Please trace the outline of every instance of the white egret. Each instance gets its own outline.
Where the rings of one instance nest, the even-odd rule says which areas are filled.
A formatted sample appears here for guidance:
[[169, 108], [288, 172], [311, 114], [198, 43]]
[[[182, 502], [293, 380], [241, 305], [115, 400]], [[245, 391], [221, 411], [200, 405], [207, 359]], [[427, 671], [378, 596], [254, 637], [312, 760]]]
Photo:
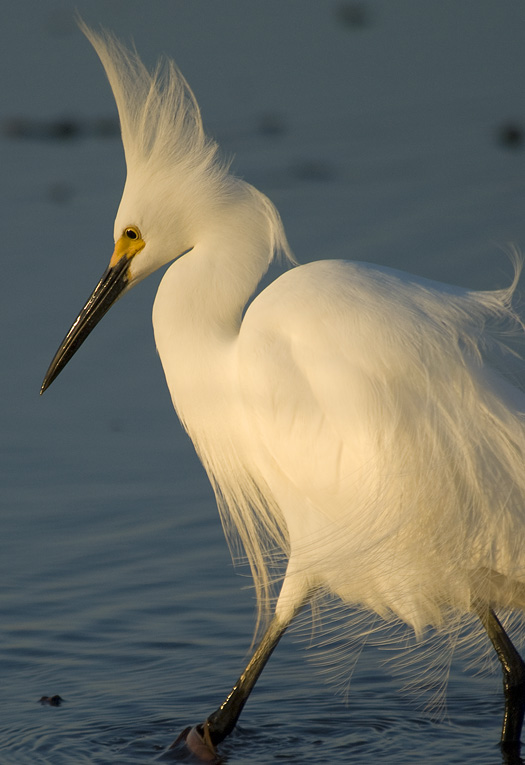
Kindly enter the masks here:
[[115, 248], [108, 268], [62, 343], [44, 379], [43, 393], [116, 299], [159, 267], [171, 263], [158, 288], [153, 311], [155, 339], [175, 408], [210, 477], [225, 526], [236, 528], [251, 566], [263, 615], [269, 602], [268, 560], [276, 549], [283, 550], [289, 562], [274, 612], [249, 664], [222, 705], [190, 733], [187, 743], [205, 758], [215, 757], [215, 747], [231, 732], [264, 665], [294, 616], [319, 590], [388, 618], [400, 618], [419, 634], [430, 625], [444, 630], [466, 614], [478, 614], [502, 663], [506, 701], [501, 744], [518, 751], [525, 699], [525, 666], [495, 614], [494, 608], [525, 610], [525, 396], [504, 372], [505, 347], [494, 329], [506, 324], [522, 330], [510, 304], [515, 283], [508, 290], [477, 292], [449, 287], [385, 268], [342, 261], [320, 261], [288, 269], [251, 300], [271, 261], [279, 256], [295, 267], [278, 213], [267, 197], [230, 173], [203, 131], [198, 105], [184, 79], [170, 60], [151, 74], [136, 55], [110, 36], [85, 29], [105, 68], [118, 107], [128, 175], [114, 228]]

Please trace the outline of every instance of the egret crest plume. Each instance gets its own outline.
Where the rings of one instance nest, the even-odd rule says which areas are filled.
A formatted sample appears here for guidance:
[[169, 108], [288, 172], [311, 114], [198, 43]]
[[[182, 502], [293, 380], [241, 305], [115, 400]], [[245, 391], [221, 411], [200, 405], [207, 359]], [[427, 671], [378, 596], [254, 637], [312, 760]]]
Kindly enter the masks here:
[[94, 47], [104, 68], [113, 92], [119, 115], [122, 139], [128, 170], [138, 165], [147, 166], [150, 173], [171, 174], [175, 173], [182, 178], [194, 175], [198, 177], [205, 175], [208, 184], [228, 182], [228, 164], [220, 160], [216, 143], [205, 135], [198, 103], [182, 74], [171, 59], [160, 60], [155, 70], [150, 72], [134, 49], [129, 49], [110, 33], [105, 31], [97, 33], [81, 21], [81, 29]]

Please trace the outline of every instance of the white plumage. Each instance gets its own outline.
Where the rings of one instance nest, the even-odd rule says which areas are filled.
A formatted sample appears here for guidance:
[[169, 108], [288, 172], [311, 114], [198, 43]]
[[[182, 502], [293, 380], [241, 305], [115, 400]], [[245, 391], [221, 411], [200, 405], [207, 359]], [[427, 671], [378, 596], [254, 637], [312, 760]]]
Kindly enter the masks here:
[[[523, 368], [503, 344], [504, 331], [522, 331], [510, 303], [517, 280], [506, 290], [482, 293], [449, 287], [395, 271], [363, 264], [328, 260], [295, 267], [277, 211], [265, 196], [230, 174], [203, 131], [197, 104], [181, 75], [170, 62], [151, 75], [136, 56], [113, 39], [85, 30], [103, 62], [118, 105], [128, 174], [115, 225], [116, 248], [111, 267], [121, 264], [127, 289], [159, 267], [172, 262], [160, 284], [153, 311], [155, 339], [175, 408], [209, 474], [226, 529], [236, 528], [250, 562], [263, 611], [269, 602], [268, 562], [281, 549], [289, 561], [274, 621], [282, 629], [316, 590], [330, 591], [346, 602], [375, 611], [384, 618], [399, 617], [420, 634], [428, 624], [444, 628], [468, 612], [498, 607], [525, 608], [525, 397], [505, 371], [509, 357], [520, 374]], [[276, 256], [291, 267], [252, 300], [253, 293]], [[69, 336], [72, 348], [53, 361], [45, 388], [84, 339]], [[89, 332], [109, 305], [89, 324]]]

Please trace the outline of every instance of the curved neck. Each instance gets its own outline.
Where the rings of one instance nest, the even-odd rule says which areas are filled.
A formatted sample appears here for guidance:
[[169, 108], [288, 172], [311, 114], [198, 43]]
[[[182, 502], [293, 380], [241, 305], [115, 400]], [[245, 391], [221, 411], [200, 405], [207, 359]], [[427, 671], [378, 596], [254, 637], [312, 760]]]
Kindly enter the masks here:
[[215, 386], [220, 396], [220, 380], [228, 381], [235, 367], [231, 362], [230, 354], [239, 330], [246, 305], [267, 270], [272, 257], [275, 238], [275, 222], [271, 220], [264, 205], [255, 194], [248, 193], [211, 218], [194, 248], [172, 264], [161, 281], [153, 309], [153, 322], [157, 347], [175, 406], [183, 420], [191, 419], [191, 411], [198, 412], [199, 420], [203, 413], [203, 400], [213, 403], [212, 398], [198, 395], [198, 386]]
[[273, 208], [266, 198], [244, 183], [241, 192], [237, 198], [208, 216], [206, 225], [192, 249], [173, 263], [162, 280], [155, 303], [154, 316], [158, 314], [161, 307], [165, 318], [172, 312], [191, 332], [200, 324], [213, 330], [220, 326], [226, 332], [238, 332], [244, 308], [270, 265], [276, 241], [284, 240], [280, 219], [272, 217]]

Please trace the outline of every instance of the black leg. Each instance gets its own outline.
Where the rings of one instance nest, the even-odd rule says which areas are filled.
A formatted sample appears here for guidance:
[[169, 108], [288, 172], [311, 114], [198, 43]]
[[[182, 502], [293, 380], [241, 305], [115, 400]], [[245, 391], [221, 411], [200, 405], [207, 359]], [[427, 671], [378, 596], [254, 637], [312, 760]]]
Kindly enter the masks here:
[[206, 736], [215, 745], [223, 741], [233, 730], [245, 704], [255, 684], [277, 644], [284, 633], [288, 625], [283, 625], [275, 616], [270, 623], [261, 641], [244, 671], [228, 696], [218, 709], [209, 716], [203, 726]]
[[477, 608], [478, 615], [495, 649], [502, 666], [505, 701], [505, 708], [501, 738], [501, 742], [503, 749], [519, 750], [521, 732], [525, 709], [525, 664], [506, 633], [493, 610], [485, 605], [479, 604]]
[[190, 750], [204, 761], [215, 761], [215, 747], [225, 739], [233, 730], [255, 684], [277, 644], [289, 625], [289, 621], [284, 623], [274, 616], [246, 668], [229, 694], [217, 710], [210, 715], [204, 723], [193, 728], [187, 728], [171, 746], [177, 746], [183, 739]]

